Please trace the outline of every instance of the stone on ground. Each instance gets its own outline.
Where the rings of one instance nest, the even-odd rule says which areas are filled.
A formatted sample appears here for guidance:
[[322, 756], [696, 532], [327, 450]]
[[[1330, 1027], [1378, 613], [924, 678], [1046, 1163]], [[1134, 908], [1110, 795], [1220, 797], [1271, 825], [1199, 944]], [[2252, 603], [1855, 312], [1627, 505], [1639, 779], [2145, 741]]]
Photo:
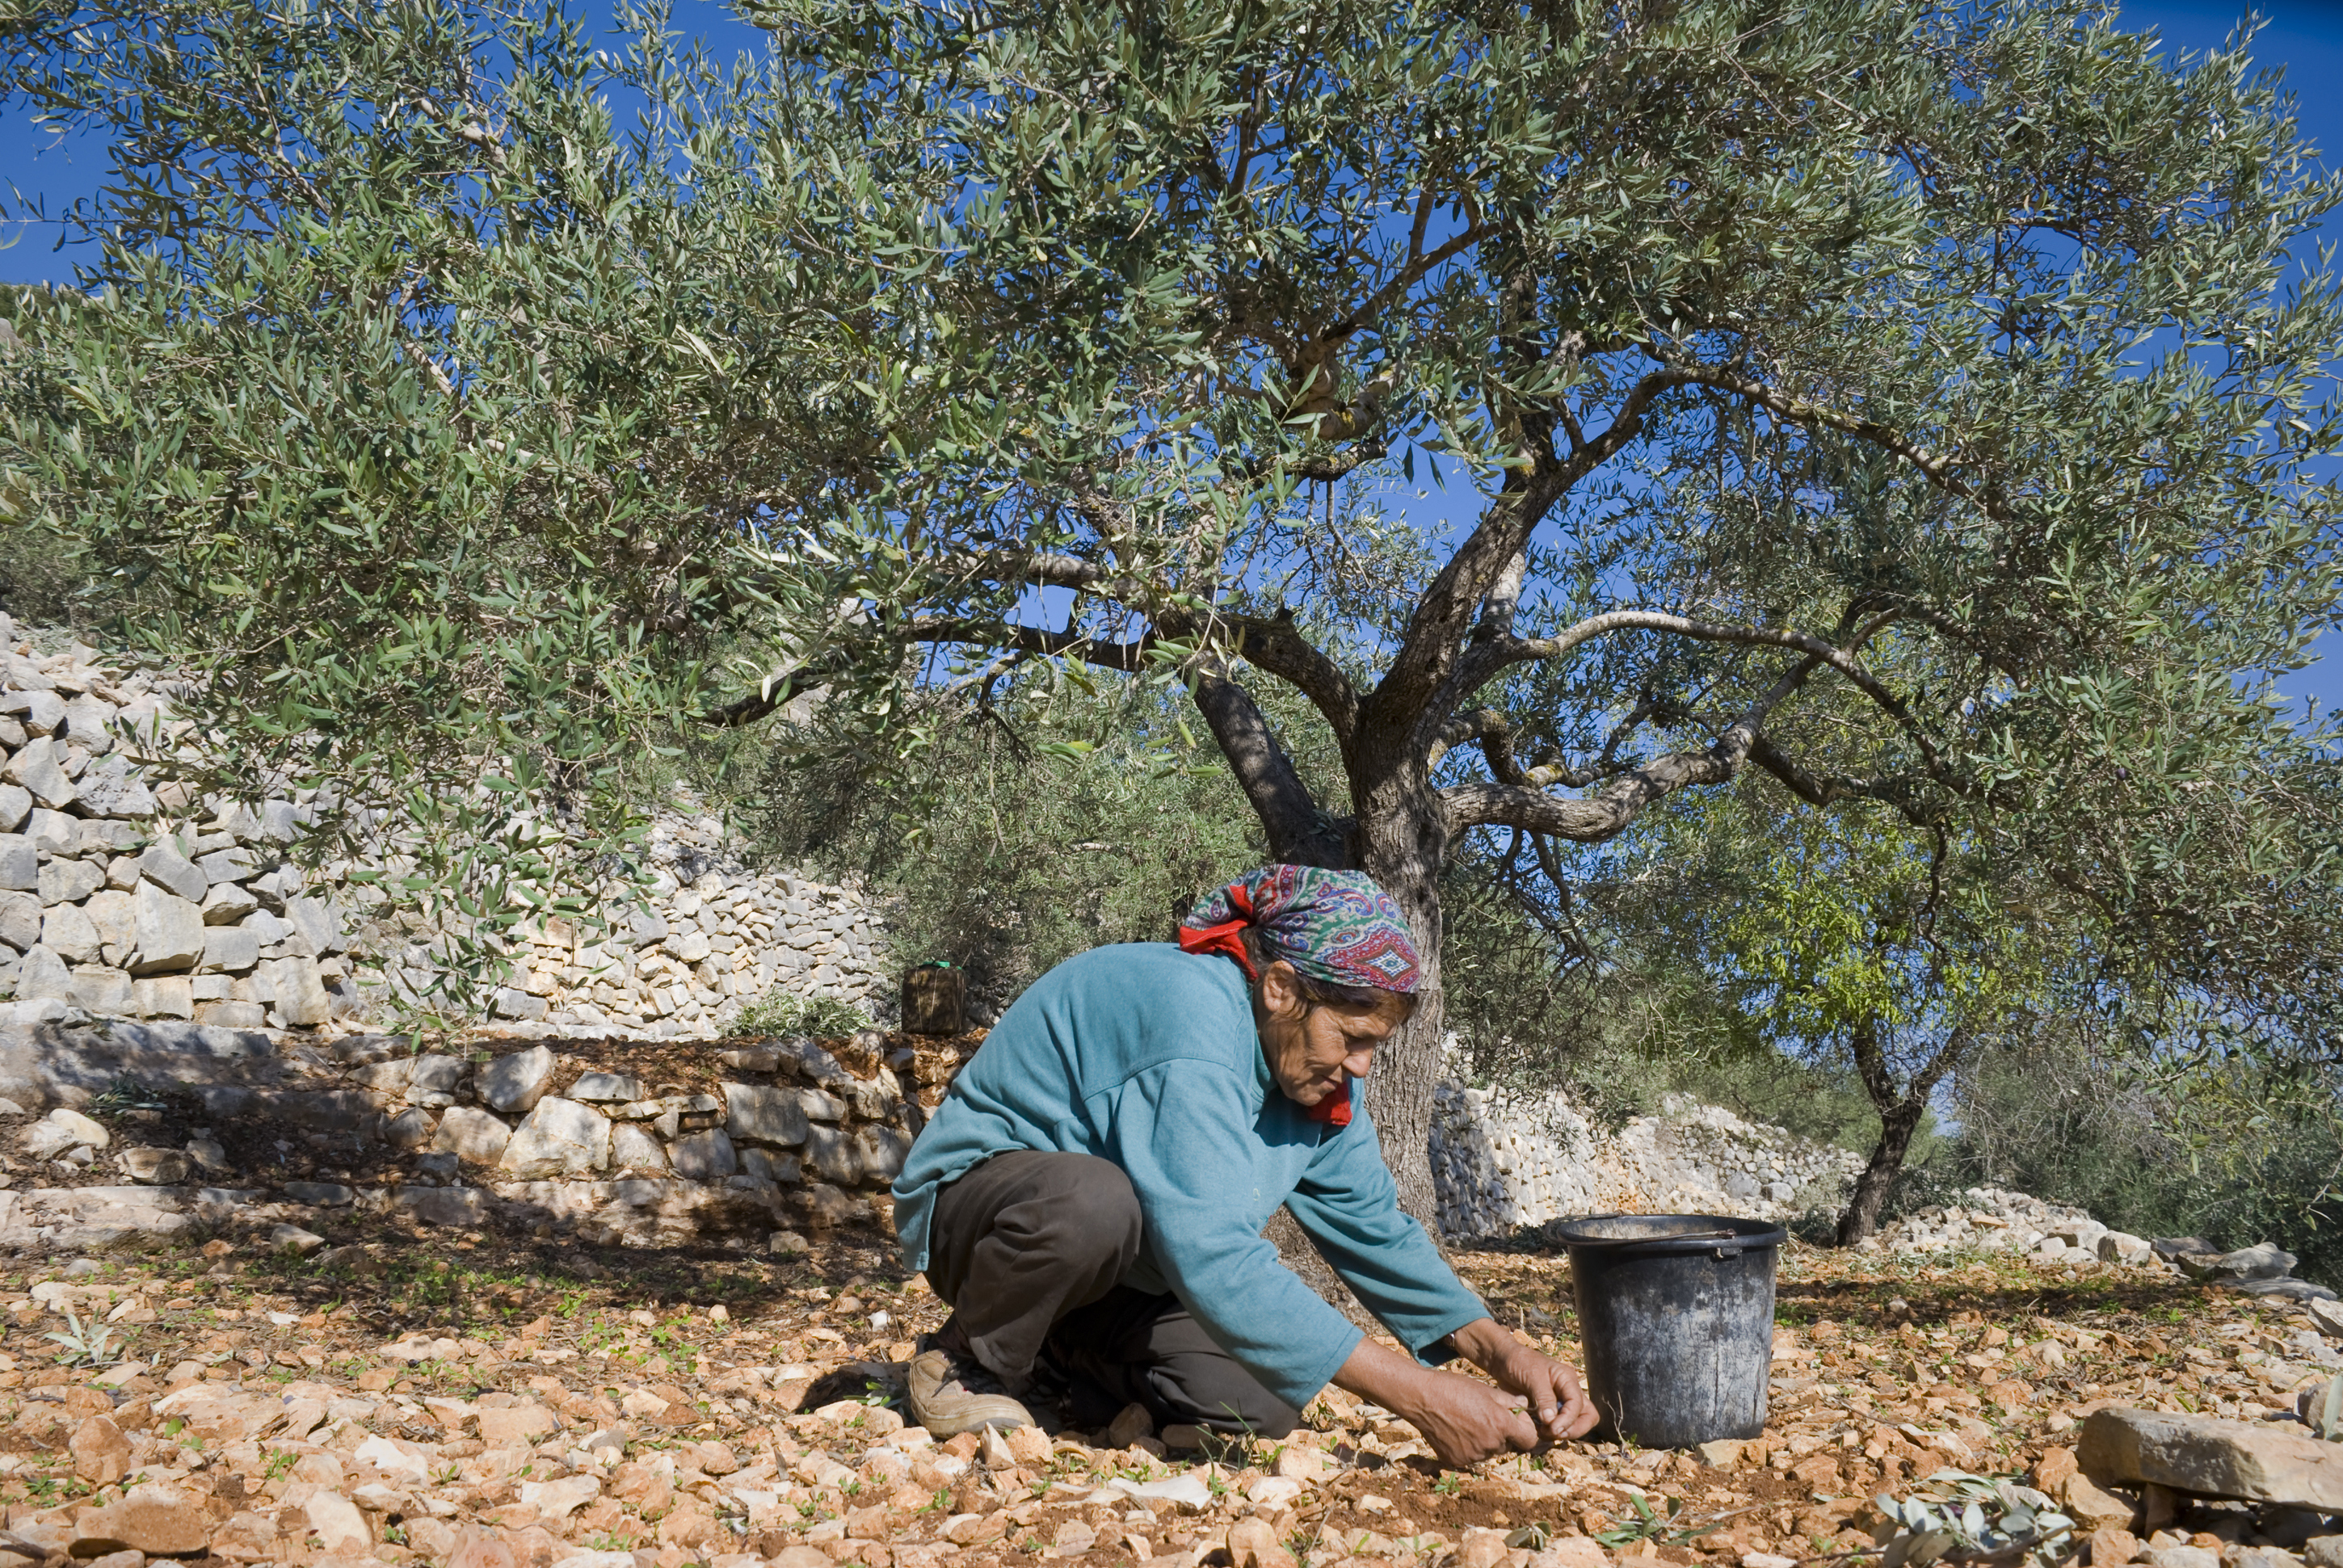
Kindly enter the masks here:
[[2289, 1504], [2328, 1512], [2343, 1510], [2343, 1444], [2322, 1442], [2299, 1427], [2128, 1409], [2097, 1411], [2085, 1422], [2077, 1455], [2086, 1475], [2101, 1485], [2154, 1484], [2199, 1495]]

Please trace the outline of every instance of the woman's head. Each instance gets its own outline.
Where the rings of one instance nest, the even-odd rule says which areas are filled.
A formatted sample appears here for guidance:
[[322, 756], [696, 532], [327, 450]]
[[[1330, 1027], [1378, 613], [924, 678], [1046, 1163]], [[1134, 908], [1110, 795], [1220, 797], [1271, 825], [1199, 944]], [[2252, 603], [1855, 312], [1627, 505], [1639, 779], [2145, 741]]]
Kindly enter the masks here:
[[1389, 896], [1363, 873], [1278, 864], [1261, 868], [1201, 900], [1178, 932], [1181, 945], [1189, 951], [1220, 953], [1236, 961], [1253, 982], [1253, 1003], [1267, 1060], [1282, 1091], [1298, 1103], [1322, 1109], [1337, 1125], [1348, 1120], [1347, 1076], [1366, 1076], [1374, 1047], [1412, 1014], [1423, 966], [1406, 922]]

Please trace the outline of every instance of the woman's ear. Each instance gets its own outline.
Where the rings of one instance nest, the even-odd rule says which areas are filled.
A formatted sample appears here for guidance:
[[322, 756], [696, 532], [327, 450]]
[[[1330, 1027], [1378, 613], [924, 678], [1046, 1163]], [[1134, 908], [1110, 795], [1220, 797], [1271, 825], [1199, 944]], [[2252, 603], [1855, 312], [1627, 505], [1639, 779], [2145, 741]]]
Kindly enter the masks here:
[[1279, 960], [1264, 967], [1257, 984], [1264, 1014], [1272, 1019], [1291, 1020], [1305, 1010], [1305, 1000], [1296, 980], [1295, 971], [1288, 961]]

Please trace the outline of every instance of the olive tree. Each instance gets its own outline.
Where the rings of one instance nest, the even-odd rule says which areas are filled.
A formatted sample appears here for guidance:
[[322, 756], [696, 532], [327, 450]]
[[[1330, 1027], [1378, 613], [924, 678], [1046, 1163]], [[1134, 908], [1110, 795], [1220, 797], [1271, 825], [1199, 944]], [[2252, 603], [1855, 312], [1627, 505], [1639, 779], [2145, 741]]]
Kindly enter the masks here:
[[[2336, 508], [2309, 467], [2335, 448], [2328, 378], [2343, 322], [2326, 276], [2288, 285], [2288, 249], [2334, 202], [2276, 89], [2240, 53], [2175, 62], [2087, 5], [1721, 3], [1028, 5], [1010, 10], [794, 0], [758, 13], [840, 106], [932, 128], [919, 146], [925, 203], [871, 213], [861, 243], [900, 291], [884, 420], [921, 423], [800, 569], [842, 605], [811, 656], [783, 657], [724, 717], [748, 720], [814, 680], [860, 688], [1043, 658], [1181, 677], [1281, 859], [1363, 868], [1393, 891], [1424, 939], [1427, 1002], [1384, 1054], [1369, 1093], [1408, 1201], [1427, 1206], [1424, 1136], [1439, 1050], [1440, 871], [1463, 833], [1518, 830], [1549, 849], [1612, 839], [1671, 797], [1759, 772], [1801, 809], [1890, 809], [1917, 827], [1985, 811], [2023, 821], [2052, 874], [2147, 928], [2236, 926], [2237, 905], [2173, 880], [2158, 798], [2239, 797], [2257, 821], [2285, 806], [2268, 780], [2317, 761], [2250, 678], [2294, 665], [2335, 612]], [[1313, 794], [1255, 695], [1267, 681], [1299, 690], [1342, 761], [1342, 791]], [[2332, 890], [2331, 838], [2299, 870], [2297, 891]]]

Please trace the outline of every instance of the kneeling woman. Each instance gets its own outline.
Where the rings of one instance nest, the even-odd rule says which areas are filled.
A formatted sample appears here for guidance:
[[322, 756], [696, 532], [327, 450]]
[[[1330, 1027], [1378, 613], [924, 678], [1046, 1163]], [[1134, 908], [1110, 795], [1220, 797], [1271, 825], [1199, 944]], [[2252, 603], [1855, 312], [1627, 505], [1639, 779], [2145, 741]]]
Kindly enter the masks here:
[[[1584, 1432], [1597, 1418], [1572, 1371], [1502, 1331], [1398, 1203], [1360, 1091], [1376, 1048], [1410, 1016], [1422, 966], [1408, 929], [1390, 898], [1365, 875], [1279, 864], [1256, 870], [1202, 901], [1171, 943], [1101, 947], [1057, 966], [1017, 1000], [969, 1063], [917, 1141], [895, 1188], [897, 1225], [906, 1259], [955, 1310], [910, 1369], [912, 1412], [936, 1435], [1030, 1421], [1027, 1401], [1062, 1396], [1075, 1424], [1094, 1428], [1133, 1402], [1155, 1419], [1280, 1438], [1329, 1381], [1407, 1418], [1452, 1464]], [[1403, 1356], [1371, 1341], [1282, 1265], [1262, 1226], [1284, 1204], [1359, 1299], [1412, 1353]], [[1503, 1391], [1437, 1367], [1458, 1354], [1487, 1372]]]

